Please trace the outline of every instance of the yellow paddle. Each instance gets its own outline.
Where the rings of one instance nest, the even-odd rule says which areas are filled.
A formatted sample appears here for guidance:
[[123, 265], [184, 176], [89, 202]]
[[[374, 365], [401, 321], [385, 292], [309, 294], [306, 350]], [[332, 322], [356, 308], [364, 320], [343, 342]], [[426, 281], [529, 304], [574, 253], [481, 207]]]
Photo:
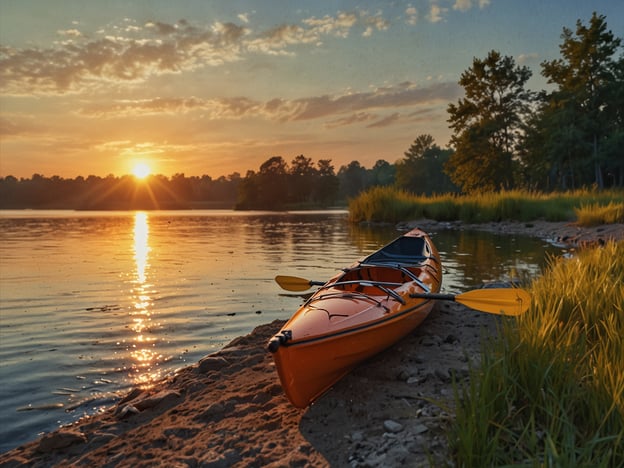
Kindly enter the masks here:
[[[495, 314], [513, 316], [519, 315], [523, 313], [528, 309], [531, 299], [530, 295], [527, 291], [517, 288], [489, 288], [485, 289], [478, 289], [455, 295], [451, 294], [433, 293], [417, 293], [409, 295], [414, 298], [423, 298], [427, 299], [452, 301], [460, 303], [475, 310]], [[315, 286], [320, 286], [326, 283], [292, 276], [285, 276], [279, 275], [275, 279], [279, 286], [286, 290], [293, 291], [303, 291]]]
[[411, 294], [410, 297], [453, 301], [460, 303], [474, 310], [495, 314], [511, 316], [516, 316], [525, 312], [530, 305], [531, 297], [527, 291], [517, 288], [489, 288], [487, 289], [476, 289], [455, 295], [451, 294], [431, 293], [419, 293]]
[[309, 289], [313, 286], [321, 286], [326, 283], [314, 281], [298, 277], [279, 275], [275, 277], [275, 280], [281, 288], [290, 291], [305, 291]]

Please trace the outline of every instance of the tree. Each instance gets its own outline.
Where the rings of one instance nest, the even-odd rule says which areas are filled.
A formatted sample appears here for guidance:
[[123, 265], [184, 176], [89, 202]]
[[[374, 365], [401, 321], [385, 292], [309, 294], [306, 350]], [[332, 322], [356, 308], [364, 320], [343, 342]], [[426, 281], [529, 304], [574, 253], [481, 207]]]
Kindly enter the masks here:
[[366, 186], [366, 182], [367, 170], [356, 160], [350, 162], [347, 166], [343, 166], [339, 169], [338, 176], [340, 183], [341, 195], [345, 198], [349, 198], [357, 196]]
[[258, 178], [254, 170], [248, 170], [245, 177], [243, 178], [238, 186], [238, 197], [236, 205], [236, 209], [240, 209], [243, 210], [256, 208], [259, 193]]
[[323, 206], [329, 206], [334, 203], [338, 195], [340, 184], [339, 180], [334, 171], [334, 167], [331, 163], [331, 159], [320, 159], [317, 164], [318, 169], [317, 174], [318, 180], [315, 185], [314, 196], [315, 200]]
[[614, 57], [621, 45], [621, 39], [616, 37], [607, 28], [605, 17], [594, 12], [587, 27], [578, 19], [575, 32], [568, 28], [563, 29], [560, 59], [542, 62], [542, 75], [558, 88], [546, 96], [545, 112], [549, 115], [546, 122], [551, 124], [547, 144], [550, 149], [549, 158], [552, 162], [562, 158], [561, 153], [566, 153], [568, 170], [577, 175], [583, 182], [587, 182], [586, 174], [593, 173], [593, 181], [599, 189], [604, 186], [604, 174], [606, 166], [619, 172], [622, 179], [621, 146], [624, 130], [622, 119], [624, 101], [623, 58], [615, 61]]
[[519, 165], [517, 159], [516, 147], [520, 139], [523, 122], [528, 113], [533, 94], [524, 88], [532, 72], [526, 67], [517, 67], [512, 57], [502, 56], [499, 52], [492, 50], [484, 61], [474, 57], [472, 67], [462, 73], [459, 83], [465, 90], [466, 97], [448, 106], [450, 127], [455, 131], [450, 140], [455, 151], [445, 165], [445, 170], [453, 182], [467, 192], [493, 191], [512, 187]]
[[449, 150], [444, 150], [435, 144], [433, 137], [427, 133], [417, 137], [408, 150], [404, 154], [404, 158], [396, 163], [396, 185], [400, 188], [418, 194], [430, 195], [436, 193], [445, 193], [457, 191], [456, 187], [444, 172], [444, 166], [453, 152]]
[[370, 172], [370, 183], [374, 186], [385, 186], [392, 185], [395, 181], [395, 174], [396, 176], [395, 166], [384, 160], [380, 159], [376, 161], [376, 162]]
[[290, 188], [289, 192], [291, 201], [299, 203], [309, 200], [312, 194], [313, 186], [316, 177], [317, 171], [311, 158], [308, 158], [303, 155], [299, 155], [292, 160], [290, 170], [290, 176], [289, 178]]
[[288, 166], [284, 159], [280, 156], [273, 156], [262, 164], [257, 175], [259, 192], [258, 200], [262, 209], [280, 209], [286, 201], [286, 196], [288, 192]]

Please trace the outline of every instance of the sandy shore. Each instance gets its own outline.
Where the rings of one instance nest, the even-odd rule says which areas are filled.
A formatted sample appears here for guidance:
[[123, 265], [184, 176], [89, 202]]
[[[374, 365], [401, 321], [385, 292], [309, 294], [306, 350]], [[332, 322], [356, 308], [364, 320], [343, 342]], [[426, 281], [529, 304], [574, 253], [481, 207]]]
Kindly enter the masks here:
[[[108, 411], [45, 435], [39, 439], [0, 455], [0, 467], [27, 466], [166, 466], [170, 467], [291, 466], [439, 466], [452, 461], [445, 437], [453, 417], [452, 378], [467, 379], [470, 362], [477, 362], [483, 339], [494, 334], [500, 317], [476, 312], [454, 303], [439, 303], [430, 316], [416, 331], [390, 349], [357, 368], [309, 408], [302, 410], [292, 407], [283, 394], [271, 357], [266, 351], [266, 342], [284, 323], [278, 321], [258, 327], [249, 335], [238, 338], [221, 350], [180, 371], [149, 391], [134, 390]], [[420, 221], [408, 224], [432, 230], [448, 229], [485, 229], [496, 232], [533, 235], [573, 247], [624, 239], [624, 224], [584, 229], [565, 223], [497, 223], [489, 225], [464, 226], [454, 223]]]

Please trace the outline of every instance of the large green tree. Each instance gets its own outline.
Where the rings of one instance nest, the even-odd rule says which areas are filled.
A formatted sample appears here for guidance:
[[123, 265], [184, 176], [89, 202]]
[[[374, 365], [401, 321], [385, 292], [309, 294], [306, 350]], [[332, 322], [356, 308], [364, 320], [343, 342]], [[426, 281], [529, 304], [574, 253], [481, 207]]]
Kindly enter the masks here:
[[474, 58], [472, 66], [461, 74], [459, 84], [465, 89], [465, 97], [448, 106], [450, 128], [454, 131], [450, 142], [455, 151], [444, 167], [453, 182], [465, 192], [475, 192], [494, 191], [512, 187], [519, 165], [517, 159], [517, 146], [521, 136], [523, 123], [529, 113], [529, 106], [534, 94], [524, 88], [531, 75], [531, 71], [526, 67], [516, 66], [514, 59], [492, 50], [485, 59]]
[[445, 193], [457, 191], [456, 187], [444, 172], [443, 167], [452, 154], [452, 150], [444, 150], [435, 144], [433, 137], [427, 133], [418, 136], [404, 155], [405, 157], [396, 163], [396, 183], [398, 187], [413, 193], [429, 195], [437, 193]]
[[[609, 170], [619, 172], [617, 177], [621, 182], [623, 166], [621, 146], [624, 134], [623, 117], [624, 100], [623, 57], [616, 58], [616, 54], [621, 47], [621, 39], [616, 37], [607, 27], [606, 18], [594, 12], [587, 26], [578, 19], [575, 31], [564, 27], [560, 48], [561, 58], [542, 62], [542, 73], [557, 89], [545, 95], [544, 114], [542, 122], [547, 128], [545, 146], [546, 156], [556, 170], [565, 173], [574, 185], [578, 178], [578, 184], [593, 182], [599, 188], [604, 187], [604, 176]], [[592, 180], [588, 180], [587, 174], [592, 174]]]

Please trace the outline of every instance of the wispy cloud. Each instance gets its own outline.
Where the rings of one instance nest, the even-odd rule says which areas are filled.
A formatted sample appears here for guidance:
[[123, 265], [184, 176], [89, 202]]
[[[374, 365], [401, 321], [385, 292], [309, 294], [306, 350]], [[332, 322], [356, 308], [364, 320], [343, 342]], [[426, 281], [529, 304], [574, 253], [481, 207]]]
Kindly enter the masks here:
[[371, 15], [365, 12], [351, 13], [341, 12], [333, 16], [304, 18], [300, 24], [286, 24], [255, 33], [249, 26], [248, 14], [239, 15], [240, 24], [216, 22], [209, 24], [195, 24], [183, 19], [174, 24], [154, 21], [139, 26], [127, 18], [122, 24], [99, 30], [94, 36], [88, 36], [76, 28], [58, 31], [60, 38], [53, 47], [14, 48], [6, 45], [0, 46], [0, 88], [3, 94], [18, 95], [79, 93], [88, 85], [92, 88], [99, 84], [140, 83], [153, 76], [171, 73], [180, 73], [204, 67], [214, 67], [244, 59], [252, 54], [283, 55], [295, 55], [293, 47], [299, 45], [320, 45], [325, 37], [346, 38], [357, 25], [365, 37], [388, 28], [389, 23], [379, 14]]
[[379, 110], [392, 108], [411, 107], [438, 102], [446, 102], [459, 98], [460, 90], [455, 83], [436, 83], [422, 88], [408, 81], [393, 86], [381, 87], [371, 91], [338, 95], [326, 95], [289, 100], [277, 98], [262, 102], [246, 97], [204, 99], [196, 97], [186, 98], [163, 98], [132, 100], [120, 100], [109, 103], [87, 106], [78, 111], [84, 116], [102, 118], [116, 118], [136, 115], [177, 114], [200, 111], [204, 117], [211, 120], [257, 118], [276, 121], [297, 121], [327, 118], [332, 119], [328, 125], [333, 126], [345, 125], [370, 120], [372, 113]]
[[[356, 34], [366, 38], [389, 29], [391, 25], [381, 11], [373, 13], [359, 10], [303, 19], [298, 23], [284, 24], [260, 31], [253, 30], [251, 13], [239, 13], [238, 18], [239, 24], [228, 22], [196, 23], [183, 19], [173, 23], [155, 21], [139, 24], [128, 18], [92, 33], [82, 32], [80, 23], [74, 23], [71, 28], [57, 31], [58, 39], [51, 47], [26, 47], [22, 48], [0, 45], [0, 94], [20, 96], [79, 93], [96, 90], [100, 87], [143, 83], [151, 77], [167, 74], [179, 74], [207, 67], [218, 67], [228, 63], [245, 60], [256, 54], [294, 56], [299, 52], [298, 46], [318, 47], [330, 38], [340, 40]], [[425, 18], [431, 22], [441, 22], [449, 9], [441, 6], [434, 0]], [[465, 12], [477, 2], [480, 7], [488, 5], [490, 0], [455, 0], [454, 9]], [[405, 11], [405, 22], [415, 25], [419, 18], [419, 11], [409, 4]]]
[[401, 114], [395, 112], [367, 126], [369, 128], [377, 128], [386, 127], [391, 125], [400, 119], [401, 115]]

